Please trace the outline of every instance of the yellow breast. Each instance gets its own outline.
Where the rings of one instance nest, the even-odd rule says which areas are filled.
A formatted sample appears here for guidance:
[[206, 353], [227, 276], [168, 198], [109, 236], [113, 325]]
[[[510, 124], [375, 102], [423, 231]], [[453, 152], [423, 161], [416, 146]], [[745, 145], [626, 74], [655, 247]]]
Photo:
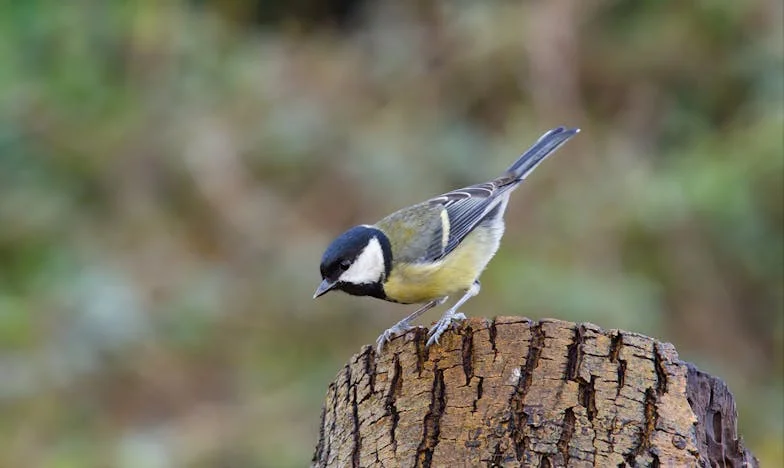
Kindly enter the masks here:
[[440, 261], [430, 264], [395, 264], [384, 285], [384, 292], [390, 299], [403, 303], [421, 303], [462, 292], [469, 288], [477, 279], [497, 250], [501, 235], [488, 229], [478, 228], [468, 235], [458, 247]]

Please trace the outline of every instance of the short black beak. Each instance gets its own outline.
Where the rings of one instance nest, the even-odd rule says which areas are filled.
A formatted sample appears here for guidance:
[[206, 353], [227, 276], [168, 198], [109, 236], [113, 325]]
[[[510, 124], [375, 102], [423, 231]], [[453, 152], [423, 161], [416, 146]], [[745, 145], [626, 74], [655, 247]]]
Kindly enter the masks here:
[[325, 278], [318, 287], [315, 292], [313, 298], [317, 298], [323, 295], [328, 292], [336, 286], [337, 281], [331, 281]]

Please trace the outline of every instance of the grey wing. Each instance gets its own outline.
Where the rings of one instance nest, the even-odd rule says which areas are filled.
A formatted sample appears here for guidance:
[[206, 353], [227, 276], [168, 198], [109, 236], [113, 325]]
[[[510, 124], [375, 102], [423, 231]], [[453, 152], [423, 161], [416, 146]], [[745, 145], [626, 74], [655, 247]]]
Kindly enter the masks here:
[[495, 181], [475, 185], [446, 193], [429, 201], [432, 204], [439, 204], [446, 210], [448, 217], [448, 235], [445, 244], [441, 250], [440, 254], [431, 260], [436, 260], [446, 255], [455, 249], [470, 232], [496, 208], [499, 203], [503, 202], [505, 196], [517, 185], [519, 181], [499, 179]]
[[[418, 212], [422, 205], [428, 206], [430, 210], [437, 209], [437, 213], [430, 211], [424, 218], [431, 220], [430, 228], [438, 224], [440, 231], [437, 227], [432, 231], [423, 231], [420, 237], [426, 245], [416, 243], [416, 249], [408, 249], [409, 253], [416, 252], [416, 261], [435, 261], [450, 253], [484, 220], [496, 216], [503, 208], [500, 204], [504, 202], [511, 191], [545, 159], [563, 144], [580, 131], [576, 128], [570, 129], [559, 127], [546, 133], [530, 148], [521, 155], [509, 168], [504, 175], [492, 181], [456, 190], [443, 194], [415, 207], [410, 212]], [[440, 223], [435, 222], [436, 215], [441, 218]]]
[[441, 215], [445, 208], [426, 202], [399, 210], [376, 223], [381, 230], [388, 233], [393, 233], [390, 238], [393, 257], [398, 261], [418, 263], [422, 262], [426, 263], [442, 256], [446, 244], [444, 216]]

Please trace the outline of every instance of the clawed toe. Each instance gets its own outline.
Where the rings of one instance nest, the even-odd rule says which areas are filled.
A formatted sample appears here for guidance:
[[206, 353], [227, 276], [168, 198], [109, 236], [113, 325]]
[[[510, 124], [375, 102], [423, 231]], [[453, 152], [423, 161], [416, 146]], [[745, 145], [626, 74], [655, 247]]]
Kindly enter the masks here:
[[385, 344], [389, 342], [393, 336], [390, 332], [390, 330], [387, 330], [384, 332], [377, 338], [376, 343], [376, 351], [380, 354], [383, 349]]
[[413, 328], [415, 328], [406, 323], [399, 323], [394, 326], [386, 330], [377, 338], [376, 343], [376, 347], [377, 353], [381, 353], [385, 344], [389, 342], [395, 337], [404, 334]]
[[445, 329], [445, 327], [438, 326], [431, 329], [431, 334], [426, 344], [427, 347], [431, 346], [439, 343], [439, 339]]
[[459, 325], [460, 321], [466, 320], [466, 316], [462, 313], [454, 313], [443, 317], [432, 327], [428, 334], [429, 338], [426, 344], [428, 347], [434, 344], [439, 344], [439, 339], [444, 332], [451, 327]]

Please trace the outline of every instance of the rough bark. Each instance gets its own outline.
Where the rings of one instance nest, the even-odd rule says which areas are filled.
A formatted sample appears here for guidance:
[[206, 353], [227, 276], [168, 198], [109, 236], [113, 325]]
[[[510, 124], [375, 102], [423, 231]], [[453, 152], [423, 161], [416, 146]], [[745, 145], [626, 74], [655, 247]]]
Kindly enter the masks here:
[[343, 368], [328, 389], [313, 467], [421, 467], [530, 466], [535, 467], [580, 466], [707, 466], [728, 467], [757, 466], [757, 460], [744, 448], [737, 434], [734, 400], [724, 383], [680, 361], [673, 346], [635, 333], [615, 330], [605, 331], [594, 325], [551, 320], [534, 322], [520, 317], [500, 317], [494, 320], [470, 319], [456, 331], [445, 334], [439, 346], [425, 348], [425, 329], [417, 329], [392, 341], [379, 356], [368, 345]]

